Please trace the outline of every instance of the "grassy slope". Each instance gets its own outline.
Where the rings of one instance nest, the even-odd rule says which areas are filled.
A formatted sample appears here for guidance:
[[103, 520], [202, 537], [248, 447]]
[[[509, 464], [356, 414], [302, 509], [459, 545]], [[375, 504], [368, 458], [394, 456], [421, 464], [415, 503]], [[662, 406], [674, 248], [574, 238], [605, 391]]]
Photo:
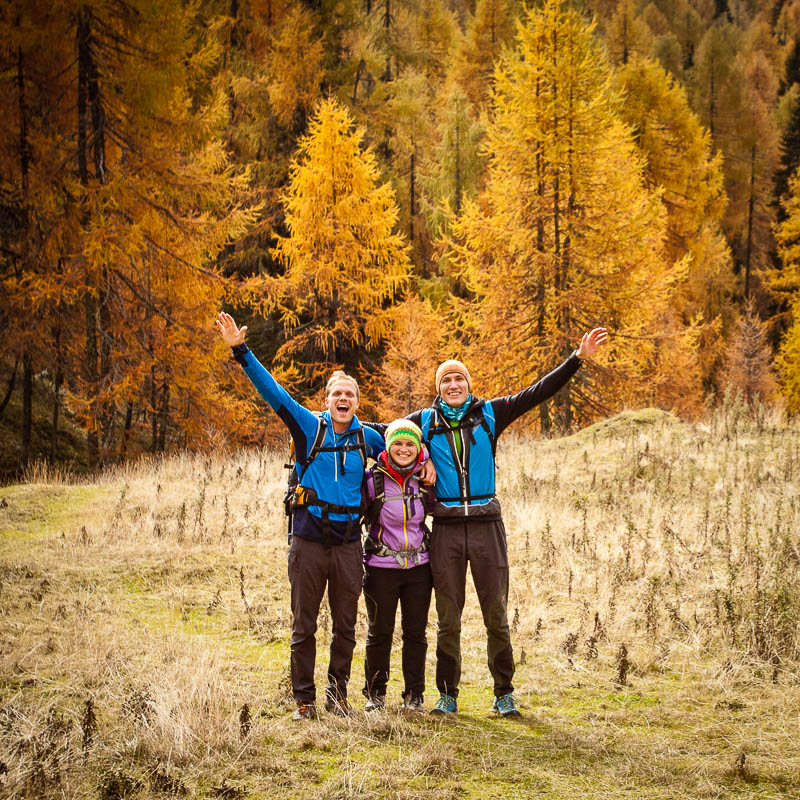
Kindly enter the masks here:
[[[492, 719], [484, 634], [474, 593], [469, 590], [464, 620], [464, 673], [458, 720], [406, 719], [396, 712], [300, 725], [290, 723], [287, 663], [289, 628], [284, 530], [280, 507], [283, 454], [168, 460], [124, 468], [91, 485], [38, 484], [2, 488], [0, 514], [0, 756], [0, 791], [12, 797], [212, 797], [597, 798], [800, 797], [800, 690], [797, 631], [800, 432], [797, 428], [755, 427], [731, 408], [704, 425], [689, 426], [656, 411], [622, 415], [566, 439], [534, 442], [509, 438], [500, 447], [500, 478], [512, 565], [510, 615], [518, 666], [516, 686], [525, 715], [521, 723]], [[366, 623], [361, 609], [352, 694], [358, 698]], [[329, 643], [330, 623], [323, 611], [318, 639], [321, 655]], [[624, 686], [619, 683], [619, 653], [624, 642], [630, 664]], [[395, 673], [389, 694], [397, 699], [401, 686]], [[435, 614], [430, 615], [429, 641], [435, 642]]]

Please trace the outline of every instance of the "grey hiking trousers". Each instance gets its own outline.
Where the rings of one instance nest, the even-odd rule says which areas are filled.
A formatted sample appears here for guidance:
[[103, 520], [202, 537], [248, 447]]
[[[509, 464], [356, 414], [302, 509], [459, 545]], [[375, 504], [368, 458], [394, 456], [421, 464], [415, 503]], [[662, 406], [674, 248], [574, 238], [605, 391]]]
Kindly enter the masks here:
[[487, 632], [487, 650], [488, 664], [493, 680], [495, 697], [513, 692], [512, 680], [515, 670], [507, 614], [509, 575], [505, 529], [501, 519], [482, 519], [478, 517], [459, 521], [449, 518], [446, 522], [434, 520], [431, 537], [430, 556], [438, 621], [436, 684], [439, 691], [457, 697], [461, 671], [461, 618], [465, 601], [466, 573], [469, 564]]
[[362, 551], [360, 537], [351, 543], [334, 545], [326, 549], [322, 543], [304, 539], [296, 535], [291, 540], [288, 561], [288, 571], [291, 587], [292, 631], [290, 645], [290, 666], [293, 694], [296, 702], [314, 702], [316, 697], [314, 677], [317, 621], [322, 599], [327, 585], [332, 627], [328, 673], [328, 690], [338, 699], [346, 698], [355, 641], [358, 601], [362, 589], [363, 577]]

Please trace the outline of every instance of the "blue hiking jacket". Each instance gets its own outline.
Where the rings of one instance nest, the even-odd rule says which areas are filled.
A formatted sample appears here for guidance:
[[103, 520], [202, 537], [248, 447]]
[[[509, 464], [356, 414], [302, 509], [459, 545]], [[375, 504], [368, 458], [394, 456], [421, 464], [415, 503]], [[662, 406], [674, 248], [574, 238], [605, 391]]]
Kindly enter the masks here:
[[467, 517], [500, 518], [500, 506], [495, 497], [495, 450], [497, 439], [507, 427], [524, 413], [553, 396], [571, 379], [581, 365], [581, 360], [574, 353], [568, 359], [537, 382], [516, 394], [486, 400], [479, 398], [473, 400], [456, 429], [460, 429], [462, 441], [462, 455], [458, 453], [453, 429], [440, 410], [441, 398], [437, 396], [432, 407], [414, 412], [407, 417], [419, 426], [437, 472], [435, 488], [437, 503], [433, 513], [434, 519], [441, 521], [463, 519]]
[[[308, 456], [312, 448], [321, 417], [327, 424], [324, 448], [356, 444], [356, 433], [363, 427], [355, 415], [347, 431], [340, 434], [335, 433], [328, 410], [318, 416], [298, 403], [274, 378], [258, 360], [245, 343], [232, 348], [234, 357], [243, 367], [245, 372], [260, 394], [289, 429], [294, 445], [300, 486], [313, 490], [319, 500], [331, 505], [352, 507], [351, 513], [329, 513], [331, 544], [338, 544], [344, 541], [350, 520], [350, 540], [361, 537], [358, 522], [362, 496], [361, 491], [364, 473], [364, 463], [357, 449], [335, 452], [323, 450], [309, 463]], [[323, 512], [321, 505], [310, 505], [296, 509], [293, 516], [292, 533], [306, 539], [323, 542], [322, 516]], [[363, 428], [367, 457], [375, 459], [385, 447], [383, 437], [373, 429]]]

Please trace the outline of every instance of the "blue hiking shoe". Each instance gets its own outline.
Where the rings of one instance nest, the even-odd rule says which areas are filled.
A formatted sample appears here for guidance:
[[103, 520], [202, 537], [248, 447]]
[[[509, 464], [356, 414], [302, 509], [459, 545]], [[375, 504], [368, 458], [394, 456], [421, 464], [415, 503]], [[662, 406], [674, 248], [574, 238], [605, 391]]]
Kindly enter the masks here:
[[517, 707], [513, 694], [509, 693], [495, 698], [492, 708], [493, 712], [503, 717], [518, 718], [522, 716]]
[[430, 713], [433, 715], [449, 715], [457, 713], [457, 701], [455, 697], [444, 693], [440, 693], [439, 699]]

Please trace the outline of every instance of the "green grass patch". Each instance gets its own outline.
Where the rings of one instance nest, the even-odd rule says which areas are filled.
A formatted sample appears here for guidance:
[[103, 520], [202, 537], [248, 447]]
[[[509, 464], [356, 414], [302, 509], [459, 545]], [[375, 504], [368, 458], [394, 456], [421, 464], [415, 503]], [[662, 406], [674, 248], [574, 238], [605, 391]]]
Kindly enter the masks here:
[[98, 508], [106, 502], [110, 495], [109, 488], [93, 485], [49, 485], [23, 484], [0, 488], [0, 543], [11, 543], [23, 540], [29, 541], [66, 531], [73, 531], [94, 517]]

